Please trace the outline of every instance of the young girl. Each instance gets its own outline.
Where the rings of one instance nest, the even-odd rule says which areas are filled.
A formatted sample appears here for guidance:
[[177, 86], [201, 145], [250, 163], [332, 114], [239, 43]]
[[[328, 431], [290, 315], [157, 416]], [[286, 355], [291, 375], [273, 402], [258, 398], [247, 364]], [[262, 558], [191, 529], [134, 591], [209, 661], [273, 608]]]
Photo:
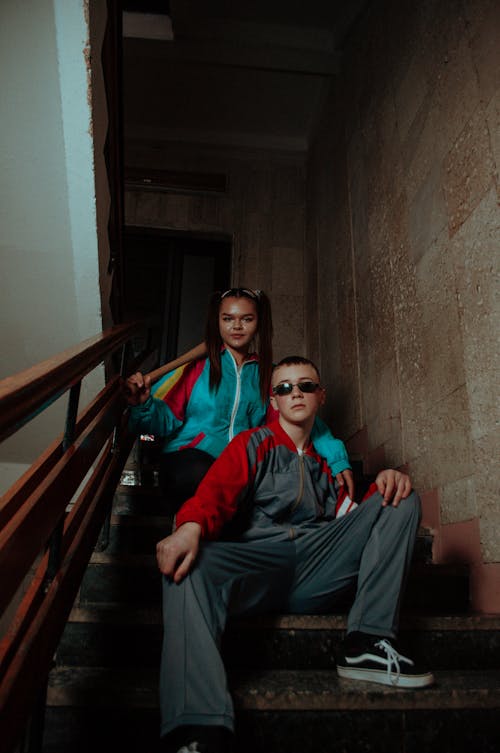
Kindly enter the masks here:
[[[133, 433], [149, 433], [165, 438], [160, 463], [160, 486], [168, 504], [169, 511], [174, 513], [186, 499], [193, 496], [199, 483], [215, 459], [234, 436], [243, 430], [260, 426], [276, 415], [269, 403], [269, 388], [272, 369], [272, 319], [269, 299], [264, 292], [245, 288], [233, 288], [223, 293], [214, 293], [209, 304], [205, 337], [208, 356], [192, 362], [166, 375], [155, 384], [152, 397], [150, 379], [137, 372], [127, 380], [128, 401], [131, 406], [129, 425]], [[317, 419], [313, 433], [313, 441], [318, 452], [326, 458], [334, 475], [351, 490], [352, 475], [344, 444], [333, 437], [324, 423]]]

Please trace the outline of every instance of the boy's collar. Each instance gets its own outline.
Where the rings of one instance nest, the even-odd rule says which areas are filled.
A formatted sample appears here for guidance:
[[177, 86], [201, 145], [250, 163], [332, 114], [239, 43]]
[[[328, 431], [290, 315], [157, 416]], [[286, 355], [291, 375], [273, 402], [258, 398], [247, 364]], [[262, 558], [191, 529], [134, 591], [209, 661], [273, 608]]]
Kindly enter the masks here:
[[[269, 426], [285, 441], [285, 443], [289, 449], [295, 452], [299, 449], [292, 438], [281, 424], [278, 416]], [[313, 454], [314, 448], [310, 437], [309, 435], [307, 443], [303, 450], [303, 454], [309, 455]]]

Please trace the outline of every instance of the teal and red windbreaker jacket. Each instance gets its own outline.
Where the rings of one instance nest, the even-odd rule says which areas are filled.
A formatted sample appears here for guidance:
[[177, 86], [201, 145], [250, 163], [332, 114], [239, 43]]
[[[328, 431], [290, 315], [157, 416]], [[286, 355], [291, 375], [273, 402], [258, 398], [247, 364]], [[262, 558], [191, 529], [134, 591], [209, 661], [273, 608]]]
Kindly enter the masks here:
[[[258, 356], [250, 356], [239, 369], [230, 351], [224, 348], [221, 353], [221, 364], [222, 376], [219, 388], [213, 391], [209, 387], [209, 359], [203, 358], [192, 362], [166, 375], [153, 386], [152, 394], [143, 405], [130, 408], [129, 427], [134, 434], [151, 434], [164, 438], [163, 452], [172, 452], [188, 448], [196, 448], [204, 451], [216, 458], [234, 437], [242, 431], [263, 425], [276, 418], [277, 414], [267, 401], [263, 402], [260, 395]], [[333, 436], [325, 423], [317, 418], [312, 435], [317, 451], [327, 459], [333, 474], [351, 467], [344, 444]]]

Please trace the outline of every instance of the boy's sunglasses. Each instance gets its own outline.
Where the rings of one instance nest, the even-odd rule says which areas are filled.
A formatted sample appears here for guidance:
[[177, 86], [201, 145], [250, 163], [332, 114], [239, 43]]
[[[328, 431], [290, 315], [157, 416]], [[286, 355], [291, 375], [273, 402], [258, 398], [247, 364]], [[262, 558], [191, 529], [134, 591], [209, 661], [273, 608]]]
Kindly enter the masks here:
[[314, 393], [320, 388], [320, 384], [310, 381], [305, 381], [296, 383], [296, 385], [290, 382], [283, 382], [271, 388], [274, 395], [282, 396], [287, 395], [292, 393], [294, 386], [298, 386], [300, 391], [303, 393]]

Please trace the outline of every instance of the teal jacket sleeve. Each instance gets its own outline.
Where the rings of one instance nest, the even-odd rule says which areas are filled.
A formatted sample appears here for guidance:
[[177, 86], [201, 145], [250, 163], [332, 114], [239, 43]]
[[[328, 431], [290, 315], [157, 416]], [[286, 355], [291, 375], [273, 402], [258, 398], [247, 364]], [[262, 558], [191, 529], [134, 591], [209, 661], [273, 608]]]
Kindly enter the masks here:
[[168, 436], [182, 425], [181, 421], [177, 419], [166, 403], [162, 400], [149, 396], [145, 403], [141, 405], [131, 407], [129, 415], [128, 427], [130, 432], [135, 434], [148, 433], [158, 436], [164, 437]]
[[317, 416], [314, 423], [311, 435], [311, 439], [318, 454], [325, 458], [334, 476], [345, 469], [351, 468], [345, 446], [343, 442], [333, 436], [325, 422]]

